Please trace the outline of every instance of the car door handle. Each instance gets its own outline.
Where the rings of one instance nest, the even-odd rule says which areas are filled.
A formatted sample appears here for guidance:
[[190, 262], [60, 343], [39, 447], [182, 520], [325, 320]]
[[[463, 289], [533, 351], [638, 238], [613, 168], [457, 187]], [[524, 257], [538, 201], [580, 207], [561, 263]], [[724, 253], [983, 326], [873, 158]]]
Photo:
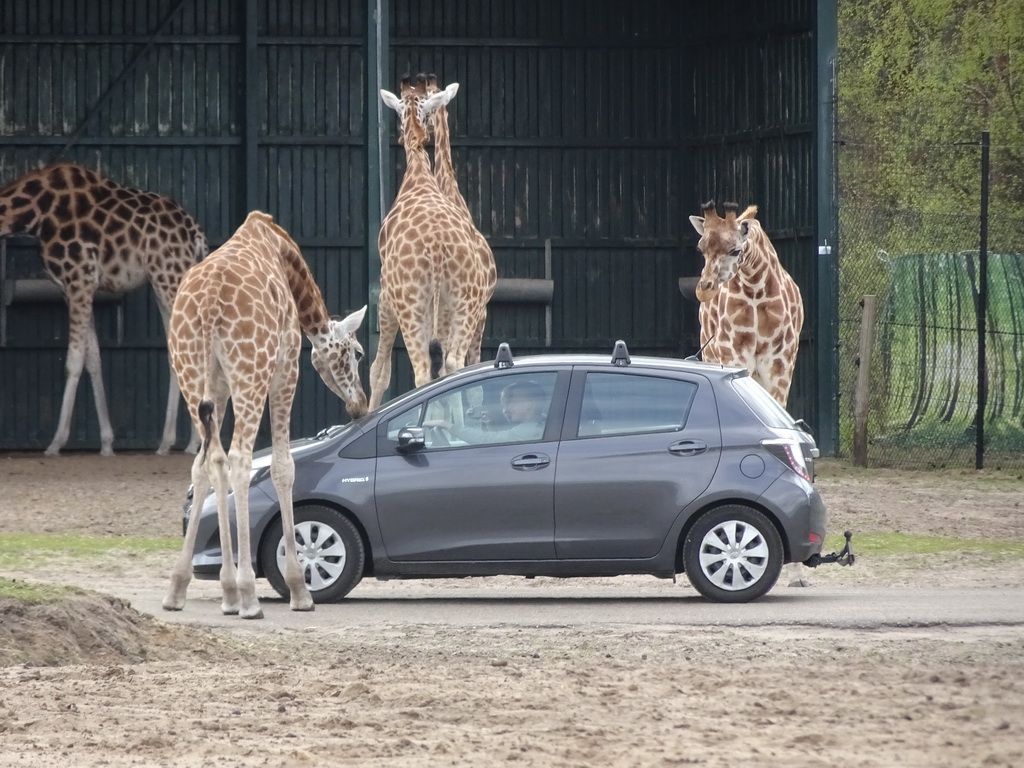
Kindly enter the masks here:
[[550, 457], [542, 454], [523, 454], [512, 459], [511, 464], [515, 469], [522, 470], [536, 470], [550, 465]]
[[668, 450], [675, 455], [684, 456], [691, 456], [700, 454], [706, 451], [709, 446], [704, 441], [687, 439], [677, 442], [669, 446]]

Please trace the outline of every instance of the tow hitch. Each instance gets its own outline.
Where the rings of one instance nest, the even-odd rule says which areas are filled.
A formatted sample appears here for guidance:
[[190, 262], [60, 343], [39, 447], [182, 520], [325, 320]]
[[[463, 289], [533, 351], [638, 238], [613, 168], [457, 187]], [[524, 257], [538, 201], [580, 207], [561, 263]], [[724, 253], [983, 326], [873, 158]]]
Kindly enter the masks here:
[[804, 565], [812, 568], [824, 564], [838, 563], [842, 566], [852, 566], [855, 561], [855, 555], [852, 548], [852, 532], [844, 531], [845, 544], [842, 550], [838, 553], [834, 552], [827, 555], [814, 554], [808, 560], [804, 561]]

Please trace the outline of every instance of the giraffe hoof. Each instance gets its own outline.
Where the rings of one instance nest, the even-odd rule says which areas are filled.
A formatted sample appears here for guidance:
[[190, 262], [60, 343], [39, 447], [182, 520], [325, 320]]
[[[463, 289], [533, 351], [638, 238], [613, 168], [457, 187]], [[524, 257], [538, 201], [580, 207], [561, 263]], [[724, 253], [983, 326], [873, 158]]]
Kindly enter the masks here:
[[788, 587], [810, 587], [810, 583], [806, 580], [801, 578], [791, 580]]
[[264, 615], [261, 607], [257, 606], [256, 611], [249, 611], [239, 612], [240, 618], [250, 620], [254, 620], [263, 619]]

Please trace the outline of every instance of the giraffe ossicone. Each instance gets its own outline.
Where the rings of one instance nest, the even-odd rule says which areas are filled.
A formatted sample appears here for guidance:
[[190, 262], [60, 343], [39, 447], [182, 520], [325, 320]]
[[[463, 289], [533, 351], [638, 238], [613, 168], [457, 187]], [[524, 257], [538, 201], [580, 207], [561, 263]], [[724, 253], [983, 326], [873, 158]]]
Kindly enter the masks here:
[[[62, 289], [69, 316], [68, 350], [65, 364], [66, 378], [58, 425], [45, 455], [56, 456], [68, 441], [78, 384], [84, 369], [90, 375], [101, 436], [101, 455], [112, 456], [114, 437], [103, 384], [99, 344], [94, 322], [93, 300], [97, 290], [123, 294], [150, 282], [166, 330], [176, 291], [187, 270], [208, 253], [207, 240], [193, 217], [171, 198], [122, 186], [85, 167], [64, 162], [34, 170], [0, 188], [0, 236], [21, 233], [33, 236], [40, 242], [40, 253], [47, 275]], [[166, 456], [176, 440], [179, 387], [171, 373], [162, 437], [157, 453]], [[198, 433], [194, 431], [186, 451], [194, 453], [198, 446]]]
[[[284, 577], [293, 611], [315, 608], [297, 555], [292, 494], [295, 467], [289, 448], [291, 412], [297, 384], [303, 332], [311, 341], [313, 365], [329, 388], [345, 402], [348, 413], [355, 418], [367, 412], [367, 400], [358, 375], [363, 350], [355, 335], [365, 315], [366, 306], [342, 319], [333, 319], [328, 313], [320, 291], [294, 240], [267, 214], [255, 210], [228, 240], [187, 274], [179, 289], [171, 316], [168, 343], [172, 363], [193, 421], [203, 434], [203, 446], [192, 465], [193, 506], [182, 549], [171, 572], [169, 591], [162, 604], [166, 610], [181, 610], [185, 603], [202, 504], [212, 486], [216, 499], [222, 558], [222, 612], [252, 619], [263, 617], [256, 594], [249, 523], [248, 496], [253, 447], [266, 402], [269, 406], [272, 441], [271, 475], [280, 501], [285, 557]], [[235, 421], [229, 452], [224, 451], [219, 431], [230, 398]], [[238, 546], [237, 566], [233, 551], [228, 489], [234, 496]]]
[[439, 109], [447, 105], [458, 89], [457, 84], [429, 93], [425, 74], [403, 79], [400, 96], [382, 89], [380, 98], [399, 115], [401, 140], [408, 164], [396, 199], [382, 224], [377, 243], [381, 258], [380, 290], [378, 312], [380, 333], [377, 352], [370, 373], [371, 389], [370, 408], [378, 406], [391, 381], [391, 353], [398, 331], [402, 333], [418, 387], [431, 379], [430, 344], [437, 341], [443, 350], [445, 374], [465, 366], [478, 331], [482, 327], [494, 285], [493, 258], [485, 241], [467, 216], [440, 191], [425, 146], [429, 136], [428, 119]]
[[[757, 206], [749, 206], [741, 214], [736, 203], [724, 203], [725, 217], [719, 216], [713, 200], [702, 205], [703, 216], [690, 216], [690, 222], [700, 236], [698, 247], [705, 261], [697, 286], [701, 346], [705, 360], [722, 364], [745, 367], [751, 375], [782, 407], [786, 407], [794, 373], [805, 312], [799, 287], [781, 264], [775, 250], [757, 218]], [[793, 562], [790, 569], [790, 586], [808, 586], [801, 565]]]

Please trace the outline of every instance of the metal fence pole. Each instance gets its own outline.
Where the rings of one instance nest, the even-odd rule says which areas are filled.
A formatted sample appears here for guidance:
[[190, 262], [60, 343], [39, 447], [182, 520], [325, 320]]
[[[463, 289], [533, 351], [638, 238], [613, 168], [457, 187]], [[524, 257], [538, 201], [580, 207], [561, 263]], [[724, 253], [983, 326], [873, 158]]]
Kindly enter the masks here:
[[986, 326], [988, 291], [987, 269], [988, 265], [988, 224], [990, 135], [987, 131], [981, 133], [981, 189], [980, 212], [979, 253], [979, 286], [977, 316], [978, 340], [978, 401], [976, 421], [976, 469], [980, 470], [984, 468], [985, 433], [985, 419], [987, 399]]

